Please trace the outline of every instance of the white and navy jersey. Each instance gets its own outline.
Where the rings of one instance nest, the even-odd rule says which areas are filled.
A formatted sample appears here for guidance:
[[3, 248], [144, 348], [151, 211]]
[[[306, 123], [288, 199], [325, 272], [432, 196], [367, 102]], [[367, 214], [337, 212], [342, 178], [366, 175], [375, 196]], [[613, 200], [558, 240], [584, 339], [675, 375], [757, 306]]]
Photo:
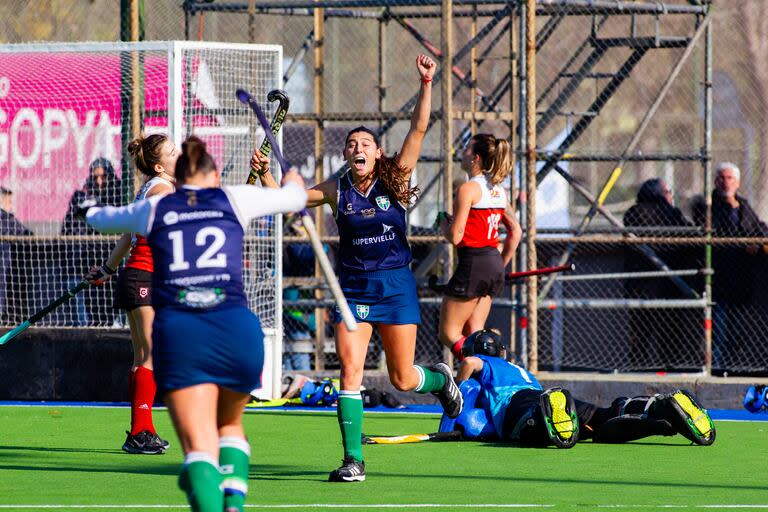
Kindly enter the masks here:
[[338, 179], [338, 197], [336, 217], [340, 241], [337, 262], [339, 273], [344, 270], [359, 271], [387, 270], [407, 266], [411, 260], [411, 253], [406, 236], [406, 210], [384, 187], [377, 179], [365, 194], [361, 193], [353, 185], [349, 171]]
[[496, 247], [498, 243], [498, 231], [499, 223], [504, 213], [507, 203], [507, 197], [504, 188], [500, 185], [490, 185], [483, 174], [471, 178], [471, 181], [478, 183], [481, 189], [481, 200], [472, 205], [467, 219], [464, 236], [457, 247]]
[[124, 232], [133, 231], [146, 236], [154, 258], [153, 289], [153, 306], [157, 308], [169, 306], [184, 309], [209, 309], [223, 305], [247, 305], [242, 283], [242, 241], [244, 233], [253, 218], [265, 215], [297, 211], [306, 206], [306, 191], [297, 185], [289, 184], [280, 189], [268, 189], [245, 185], [226, 187], [222, 189], [185, 186], [167, 196], [155, 196], [124, 207], [91, 208], [85, 220], [100, 232]]

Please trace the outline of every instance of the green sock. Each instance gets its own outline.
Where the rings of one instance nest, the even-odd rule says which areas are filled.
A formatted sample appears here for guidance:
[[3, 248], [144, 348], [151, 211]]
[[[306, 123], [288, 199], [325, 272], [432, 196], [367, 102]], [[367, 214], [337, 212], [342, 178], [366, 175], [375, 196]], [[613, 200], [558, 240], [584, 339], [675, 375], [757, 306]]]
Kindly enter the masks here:
[[220, 445], [219, 465], [223, 480], [222, 484], [224, 495], [224, 507], [228, 510], [232, 509], [243, 511], [248, 488], [248, 481], [250, 450], [248, 443], [245, 439], [234, 437], [221, 437]]
[[359, 391], [346, 391], [343, 390], [339, 392], [337, 412], [338, 420], [342, 436], [345, 457], [353, 457], [358, 461], [363, 461], [361, 435], [362, 437], [363, 404], [361, 395]]
[[413, 391], [420, 393], [427, 393], [436, 392], [442, 390], [446, 382], [446, 377], [442, 373], [434, 371], [419, 365], [413, 365], [419, 375], [419, 383]]
[[219, 511], [223, 510], [223, 494], [220, 487], [221, 481], [221, 475], [219, 471], [217, 462], [208, 454], [204, 452], [190, 452], [186, 456], [179, 478], [179, 487], [186, 493], [193, 512], [200, 512]]

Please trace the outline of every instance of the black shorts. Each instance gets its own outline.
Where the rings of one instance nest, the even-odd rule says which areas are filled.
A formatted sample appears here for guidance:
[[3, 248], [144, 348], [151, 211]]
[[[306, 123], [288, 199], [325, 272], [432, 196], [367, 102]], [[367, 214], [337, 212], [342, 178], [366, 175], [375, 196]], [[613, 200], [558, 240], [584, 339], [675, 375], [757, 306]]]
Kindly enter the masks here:
[[147, 271], [133, 268], [125, 268], [119, 273], [115, 296], [114, 308], [131, 311], [141, 306], [151, 306], [152, 290], [152, 273]]
[[475, 298], [487, 296], [495, 297], [499, 295], [503, 289], [504, 283], [504, 267], [501, 255], [495, 247], [487, 247], [479, 248], [463, 247], [458, 250], [458, 264], [455, 272], [446, 286], [444, 294], [448, 296], [460, 298]]

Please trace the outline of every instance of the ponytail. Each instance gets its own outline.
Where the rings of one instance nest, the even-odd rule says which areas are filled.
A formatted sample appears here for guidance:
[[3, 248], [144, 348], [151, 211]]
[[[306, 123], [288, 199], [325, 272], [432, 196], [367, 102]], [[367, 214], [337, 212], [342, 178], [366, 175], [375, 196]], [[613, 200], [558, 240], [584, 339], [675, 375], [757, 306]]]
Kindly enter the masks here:
[[160, 164], [162, 156], [162, 145], [169, 140], [167, 136], [160, 134], [154, 134], [147, 137], [142, 135], [133, 140], [128, 144], [127, 149], [132, 158], [137, 169], [143, 174], [150, 177], [155, 177], [158, 173], [154, 170], [155, 165]]
[[498, 139], [494, 136], [490, 134], [485, 133], [474, 135], [471, 140], [472, 146], [472, 152], [480, 157], [482, 167], [489, 178], [489, 182], [493, 185], [499, 184], [509, 175], [511, 168], [511, 154], [509, 142], [505, 139]]
[[179, 183], [186, 183], [188, 179], [199, 173], [207, 174], [216, 170], [216, 166], [212, 156], [207, 152], [206, 145], [202, 140], [195, 136], [190, 136], [186, 141], [182, 143], [182, 153], [179, 157], [176, 163], [175, 174], [176, 178]]

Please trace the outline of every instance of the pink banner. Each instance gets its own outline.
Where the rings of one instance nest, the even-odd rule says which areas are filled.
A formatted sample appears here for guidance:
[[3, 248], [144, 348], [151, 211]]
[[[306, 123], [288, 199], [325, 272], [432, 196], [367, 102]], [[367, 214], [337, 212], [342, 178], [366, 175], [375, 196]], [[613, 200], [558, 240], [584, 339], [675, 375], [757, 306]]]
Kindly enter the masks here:
[[[108, 158], [121, 176], [121, 123], [120, 54], [52, 54], [30, 53], [26, 54], [0, 54], [0, 185], [13, 190], [16, 215], [23, 222], [39, 222], [60, 221], [65, 214], [73, 192], [82, 188], [87, 177], [90, 162], [99, 157]], [[142, 90], [145, 111], [165, 111], [167, 102], [167, 63], [160, 55], [148, 56], [144, 60], [144, 84]], [[147, 119], [146, 132], [166, 131], [167, 124], [164, 113]], [[130, 102], [129, 85], [124, 99]]]

